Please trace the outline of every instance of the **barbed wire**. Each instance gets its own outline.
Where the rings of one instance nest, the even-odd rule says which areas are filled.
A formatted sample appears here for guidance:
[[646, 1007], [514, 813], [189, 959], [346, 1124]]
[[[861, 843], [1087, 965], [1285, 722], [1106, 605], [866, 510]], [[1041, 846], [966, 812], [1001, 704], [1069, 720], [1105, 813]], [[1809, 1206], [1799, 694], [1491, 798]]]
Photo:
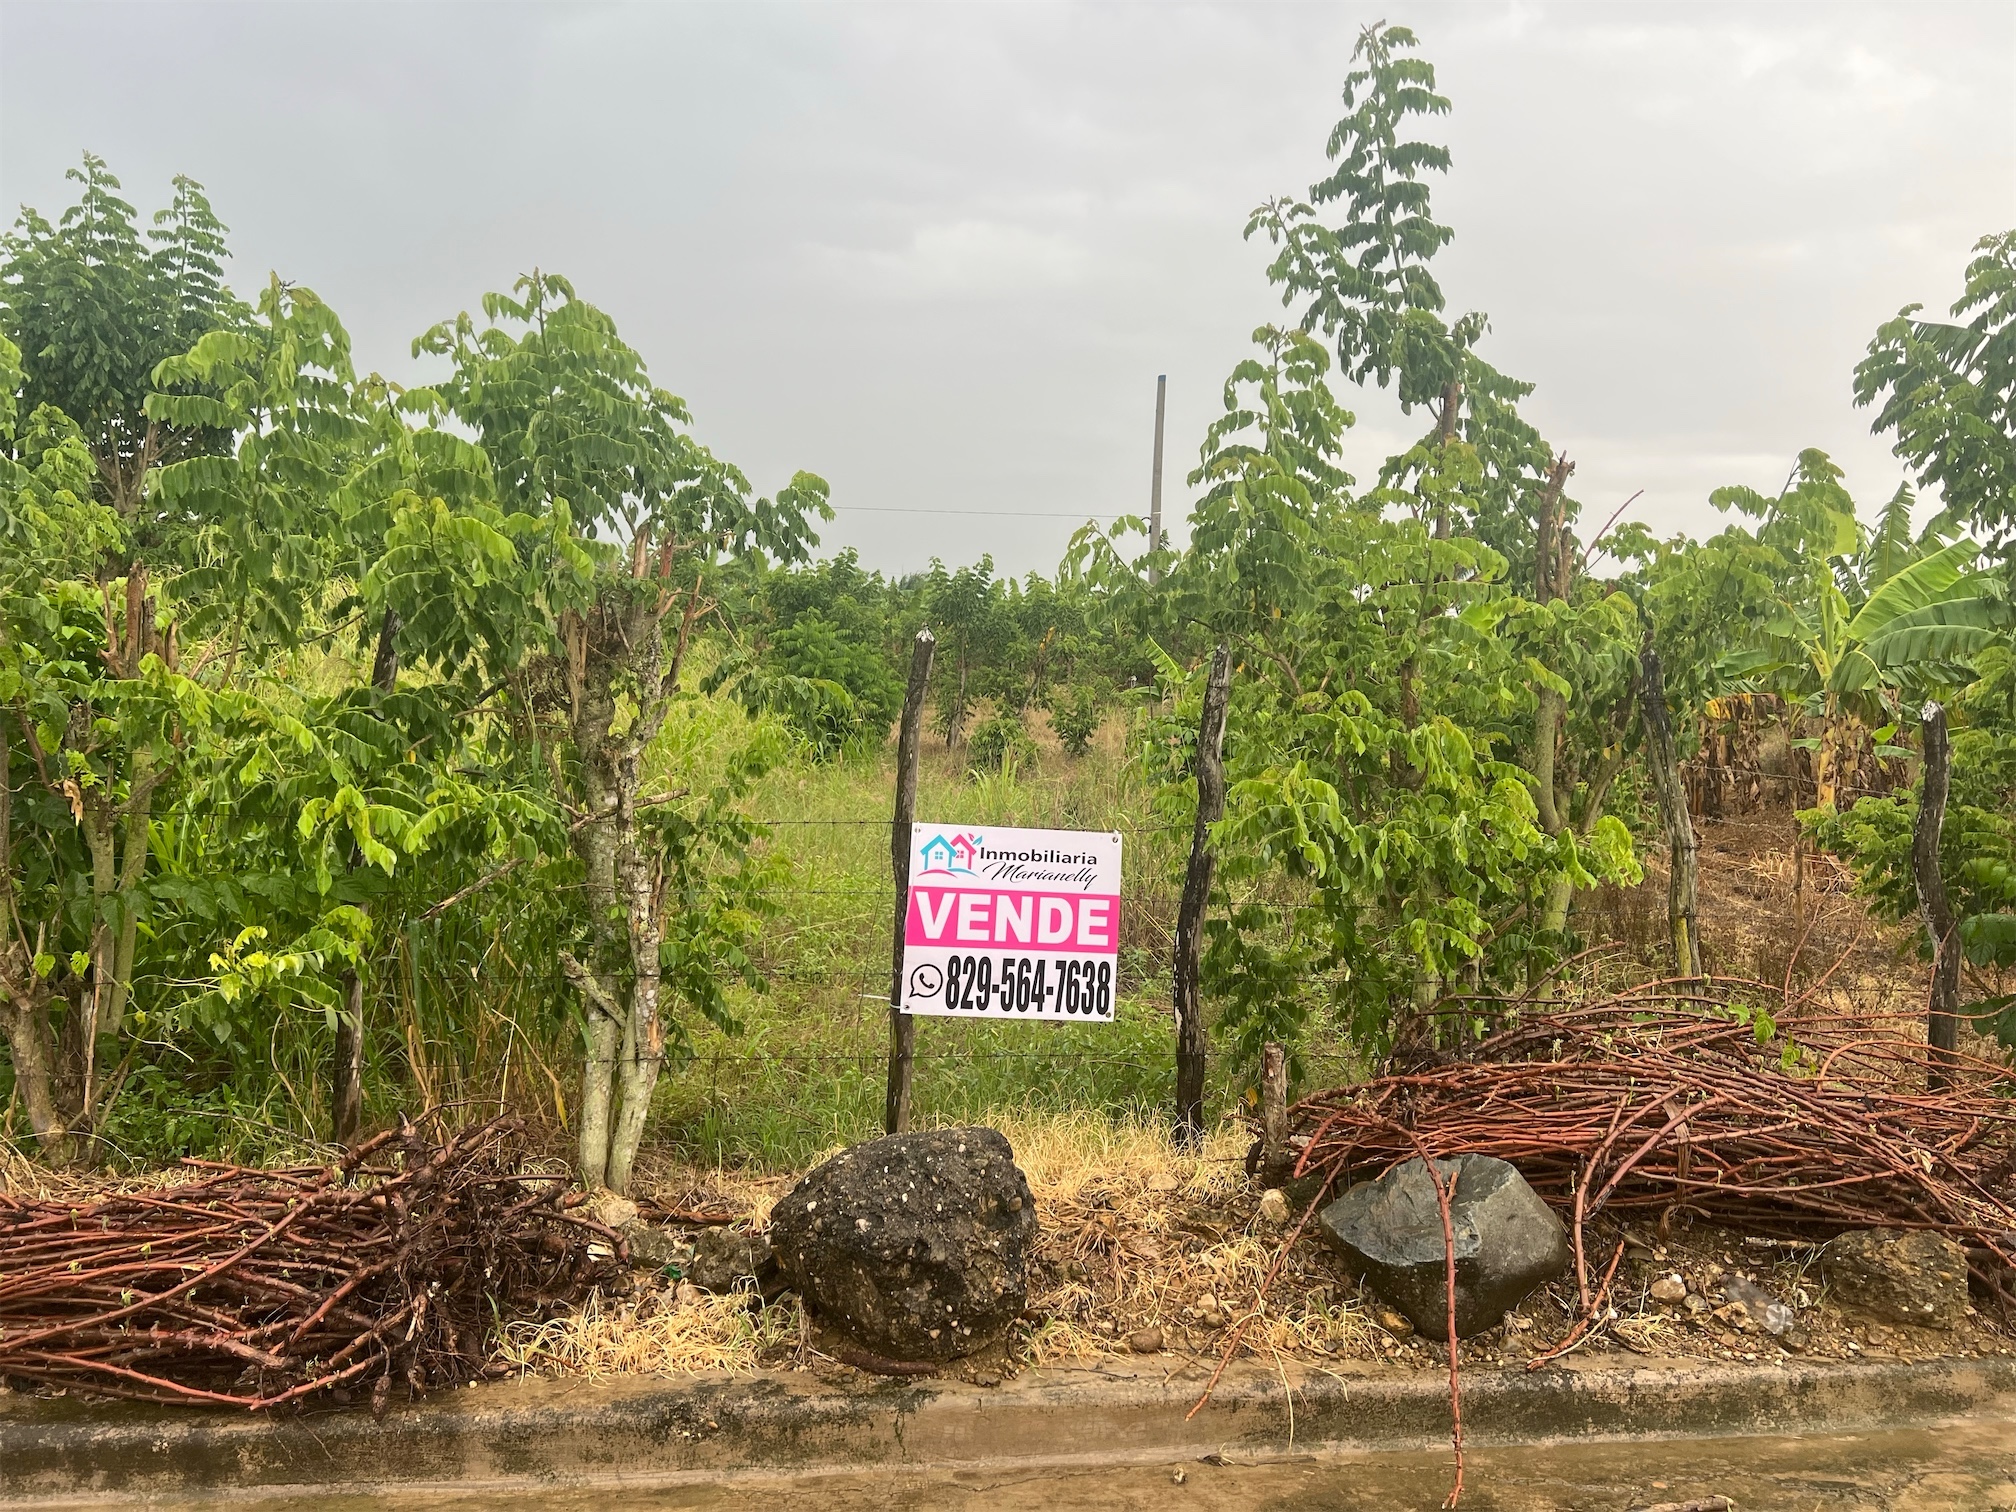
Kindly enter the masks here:
[[[1087, 1056], [1073, 1046], [1060, 1046], [1053, 1050], [1016, 1051], [914, 1051], [914, 1061], [1054, 1060], [1068, 1054], [1074, 1063], [1117, 1065], [1142, 1070], [1173, 1069], [1173, 1051], [1170, 1059], [1118, 1056]], [[710, 1052], [696, 1053], [687, 1065], [823, 1063], [849, 1062], [870, 1063], [879, 1067], [887, 1058], [887, 1045], [854, 1052], [801, 1052], [717, 1054]], [[1347, 1051], [1300, 1052], [1300, 1058], [1306, 1062], [1358, 1062], [1361, 1058]], [[1107, 1019], [1078, 1022], [1114, 1022]]]

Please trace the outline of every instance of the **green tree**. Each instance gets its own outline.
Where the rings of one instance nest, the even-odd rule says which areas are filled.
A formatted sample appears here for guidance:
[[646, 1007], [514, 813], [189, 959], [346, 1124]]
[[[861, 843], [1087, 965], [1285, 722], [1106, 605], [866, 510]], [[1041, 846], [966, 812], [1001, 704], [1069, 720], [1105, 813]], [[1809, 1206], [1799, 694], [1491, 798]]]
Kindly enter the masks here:
[[1002, 613], [1003, 585], [995, 576], [992, 555], [984, 555], [978, 563], [949, 571], [935, 558], [924, 590], [929, 619], [940, 640], [937, 723], [948, 749], [962, 741], [978, 692], [975, 676], [990, 665], [1008, 631]]
[[1922, 490], [1938, 489], [1948, 517], [1974, 527], [2005, 553], [2016, 524], [2016, 229], [1981, 238], [1966, 271], [1965, 289], [1946, 323], [1918, 318], [1919, 304], [1908, 305], [1878, 330], [1854, 377], [1855, 402], [1877, 407], [1873, 430], [1894, 435], [1894, 450], [1912, 469]]
[[[1530, 601], [1506, 614], [1505, 627], [1526, 657], [1533, 722], [1525, 743], [1540, 823], [1550, 836], [1571, 846], [1592, 836], [1626, 756], [1632, 709], [1635, 623], [1629, 600], [1582, 582], [1572, 523], [1580, 506], [1564, 491], [1574, 463], [1552, 451], [1516, 408], [1533, 387], [1494, 368], [1477, 350], [1489, 321], [1478, 311], [1447, 320], [1447, 301], [1430, 265], [1455, 232], [1435, 219], [1429, 177], [1450, 170], [1448, 149], [1409, 137], [1414, 122], [1451, 109], [1411, 30], [1381, 24], [1362, 31], [1342, 93], [1346, 110], [1326, 144], [1333, 170], [1301, 200], [1276, 199], [1253, 213], [1246, 234], [1264, 233], [1279, 250], [1268, 272], [1289, 305], [1303, 300], [1301, 328], [1331, 338], [1344, 376], [1392, 390], [1406, 412], [1426, 406], [1434, 425], [1413, 447], [1388, 459], [1367, 501], [1427, 521], [1437, 541], [1468, 534], [1505, 560], [1510, 582], [1532, 585]], [[1539, 909], [1542, 932], [1557, 933], [1564, 927], [1572, 891], [1564, 873]], [[1399, 669], [1403, 714], [1420, 706], [1417, 659], [1403, 656]], [[1431, 580], [1418, 597], [1419, 627], [1432, 623], [1451, 607]], [[1337, 207], [1342, 223], [1325, 225], [1320, 207]]]
[[[1192, 658], [1222, 638], [1239, 652], [1225, 758], [1231, 794], [1218, 832], [1221, 917], [1209, 921], [1206, 978], [1222, 1005], [1219, 1026], [1248, 1058], [1268, 1039], [1294, 1041], [1319, 1003], [1368, 1049], [1433, 1030], [1416, 1013], [1457, 983], [1507, 983], [1527, 969], [1536, 935], [1533, 915], [1563, 877], [1571, 887], [1634, 874], [1627, 835], [1615, 819], [1594, 819], [1584, 837], [1543, 832], [1526, 773], [1504, 757], [1506, 722], [1526, 703], [1525, 668], [1502, 632], [1519, 603], [1504, 588], [1505, 559], [1465, 532], [1437, 536], [1433, 513], [1389, 510], [1380, 491], [1354, 497], [1340, 458], [1349, 415], [1327, 390], [1328, 352], [1311, 335], [1265, 328], [1255, 336], [1262, 354], [1236, 368], [1202, 454], [1188, 548], [1159, 556], [1160, 583], [1149, 584], [1147, 556], [1129, 563], [1111, 535], [1081, 531], [1075, 559], [1121, 613]], [[1172, 811], [1193, 804], [1188, 774], [1199, 674], [1172, 655], [1162, 660], [1163, 690], [1174, 706], [1148, 733]]]
[[711, 606], [704, 592], [721, 559], [759, 551], [783, 561], [802, 560], [814, 541], [809, 521], [830, 515], [823, 481], [801, 472], [773, 499], [754, 497], [744, 476], [689, 437], [684, 403], [652, 383], [642, 358], [621, 340], [612, 321], [556, 276], [536, 272], [484, 300], [485, 326], [465, 314], [421, 337], [415, 348], [448, 356], [455, 372], [437, 391], [448, 412], [475, 430], [492, 463], [505, 508], [557, 523], [546, 602], [552, 613], [549, 656], [513, 673], [514, 692], [548, 758], [585, 888], [584, 949], [562, 960], [582, 999], [586, 1053], [580, 1120], [579, 1174], [589, 1184], [626, 1188], [668, 1047], [678, 1049], [679, 1021], [668, 1014], [667, 987], [699, 992], [686, 1000], [703, 1013], [726, 1015], [704, 969], [711, 947], [731, 947], [737, 935], [726, 921], [752, 898], [746, 845], [755, 833], [733, 805], [755, 769], [745, 764], [700, 800], [647, 787], [651, 753], [678, 696], [683, 663], [696, 625]]
[[6, 238], [0, 284], [7, 329], [24, 355], [23, 403], [29, 411], [47, 405], [76, 422], [96, 466], [95, 491], [137, 532], [131, 544], [145, 552], [151, 544], [145, 481], [155, 465], [217, 449], [224, 438], [211, 426], [170, 424], [145, 412], [157, 363], [186, 352], [206, 331], [238, 323], [247, 313], [222, 282], [226, 229], [217, 219], [200, 185], [185, 176], [174, 179], [175, 197], [143, 238], [135, 214], [103, 160], [88, 154], [67, 176], [82, 187], [78, 199], [53, 225], [32, 209], [24, 209], [16, 229]]

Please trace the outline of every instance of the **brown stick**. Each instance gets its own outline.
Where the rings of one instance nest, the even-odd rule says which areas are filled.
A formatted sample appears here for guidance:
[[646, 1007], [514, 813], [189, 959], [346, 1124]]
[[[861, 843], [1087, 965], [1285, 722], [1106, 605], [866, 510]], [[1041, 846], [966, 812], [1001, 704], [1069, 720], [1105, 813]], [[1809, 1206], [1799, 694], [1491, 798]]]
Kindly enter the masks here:
[[1933, 965], [1926, 1020], [1926, 1038], [1932, 1054], [1927, 1086], [1939, 1089], [1951, 1083], [1950, 1062], [1958, 1047], [1958, 997], [1961, 956], [1958, 928], [1943, 878], [1940, 851], [1950, 780], [1949, 743], [1944, 709], [1935, 701], [1928, 701], [1922, 708], [1923, 785], [1912, 845], [1913, 878], [1932, 954]]
[[1190, 856], [1179, 911], [1173, 965], [1174, 1005], [1177, 1024], [1175, 1141], [1179, 1148], [1194, 1149], [1202, 1142], [1205, 1123], [1204, 1097], [1208, 1042], [1201, 998], [1201, 964], [1203, 924], [1215, 869], [1215, 856], [1210, 845], [1209, 828], [1223, 817], [1225, 794], [1222, 753], [1231, 675], [1230, 647], [1221, 640], [1214, 653], [1205, 689], [1196, 752], [1198, 798]]
[[838, 1345], [830, 1349], [831, 1356], [842, 1363], [873, 1374], [896, 1377], [913, 1377], [939, 1374], [945, 1367], [931, 1362], [903, 1361], [892, 1359], [854, 1346]]
[[890, 1005], [890, 1040], [885, 1097], [885, 1132], [891, 1135], [906, 1132], [910, 1126], [916, 1028], [913, 1016], [903, 1011], [905, 942], [918, 764], [924, 706], [936, 641], [927, 627], [917, 632], [900, 725], [897, 758], [897, 782], [890, 842], [894, 887]]
[[1423, 1164], [1436, 1193], [1445, 1242], [1445, 1275], [1449, 1388], [1452, 1420], [1452, 1449], [1455, 1463], [1453, 1486], [1442, 1507], [1453, 1510], [1459, 1502], [1464, 1484], [1464, 1455], [1462, 1429], [1458, 1339], [1456, 1324], [1457, 1261], [1455, 1257], [1451, 1201], [1457, 1173], [1452, 1172], [1446, 1187], [1437, 1171], [1434, 1160], [1426, 1146], [1411, 1128], [1406, 1133]]

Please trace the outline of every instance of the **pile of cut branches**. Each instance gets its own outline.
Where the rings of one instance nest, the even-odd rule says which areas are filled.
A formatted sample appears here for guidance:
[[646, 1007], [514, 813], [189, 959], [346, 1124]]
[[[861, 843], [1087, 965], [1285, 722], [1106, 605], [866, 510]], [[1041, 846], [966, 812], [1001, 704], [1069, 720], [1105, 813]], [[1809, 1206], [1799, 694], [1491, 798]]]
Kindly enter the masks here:
[[260, 1171], [191, 1160], [193, 1180], [157, 1190], [112, 1192], [84, 1202], [0, 1197], [0, 1377], [153, 1402], [270, 1408], [326, 1392], [340, 1399], [365, 1388], [379, 1408], [397, 1383], [417, 1392], [479, 1376], [498, 1327], [573, 1301], [614, 1275], [622, 1250], [617, 1234], [568, 1209], [567, 1177], [525, 1171], [516, 1119], [501, 1119], [430, 1144], [409, 1125], [366, 1141], [329, 1166]]
[[1438, 1159], [1474, 1152], [1507, 1160], [1570, 1222], [1585, 1318], [1600, 1309], [1616, 1264], [1593, 1286], [1585, 1244], [1588, 1226], [1605, 1209], [1650, 1214], [1662, 1228], [1678, 1212], [1765, 1237], [1818, 1238], [1853, 1229], [1881, 1227], [1936, 1230], [1965, 1245], [1974, 1277], [2009, 1309], [2016, 1244], [2016, 1087], [2007, 1068], [1959, 1057], [1938, 1062], [1902, 1018], [1855, 1014], [1769, 1018], [1759, 1005], [1782, 994], [1764, 984], [1715, 980], [1648, 984], [1582, 1006], [1527, 1006], [1519, 1021], [1455, 1061], [1409, 1069], [1308, 1097], [1291, 1112], [1298, 1174], [1317, 1172], [1341, 1182], [1372, 1178], [1426, 1150]]

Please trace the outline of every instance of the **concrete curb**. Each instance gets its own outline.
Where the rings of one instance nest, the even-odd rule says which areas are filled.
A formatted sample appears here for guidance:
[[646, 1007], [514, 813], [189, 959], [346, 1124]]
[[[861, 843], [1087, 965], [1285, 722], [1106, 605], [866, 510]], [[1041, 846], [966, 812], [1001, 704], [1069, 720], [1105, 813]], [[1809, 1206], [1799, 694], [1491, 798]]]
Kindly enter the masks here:
[[[1118, 1361], [1100, 1369], [1030, 1370], [1000, 1389], [937, 1381], [834, 1386], [789, 1373], [604, 1383], [525, 1381], [450, 1392], [373, 1417], [357, 1409], [269, 1418], [0, 1397], [0, 1502], [13, 1504], [233, 1497], [295, 1490], [610, 1484], [662, 1484], [891, 1465], [1055, 1465], [1169, 1461], [1219, 1451], [1249, 1459], [1298, 1450], [1418, 1450], [1447, 1440], [1446, 1384], [1437, 1376], [1364, 1367], [1278, 1372], [1249, 1364], [1229, 1372], [1207, 1410], [1185, 1421], [1205, 1373], [1192, 1366], [1171, 1379], [1159, 1361]], [[1737, 1368], [1691, 1361], [1567, 1362], [1545, 1371], [1482, 1370], [1466, 1375], [1465, 1438], [1479, 1445], [1586, 1439], [1816, 1433], [1919, 1426], [1967, 1414], [2016, 1415], [2016, 1359], [1799, 1363]]]

